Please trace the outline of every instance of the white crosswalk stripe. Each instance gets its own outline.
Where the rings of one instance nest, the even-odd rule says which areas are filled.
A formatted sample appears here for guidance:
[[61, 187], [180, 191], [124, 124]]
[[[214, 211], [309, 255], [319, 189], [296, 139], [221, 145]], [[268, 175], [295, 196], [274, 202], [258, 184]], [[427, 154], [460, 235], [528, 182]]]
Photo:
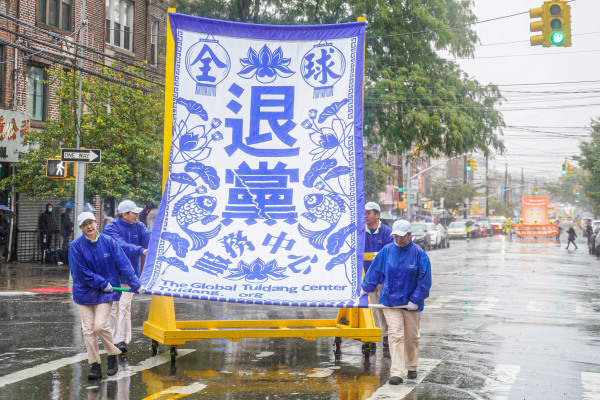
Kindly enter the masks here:
[[583, 400], [600, 400], [600, 373], [582, 372], [583, 398]]
[[509, 398], [508, 396], [520, 370], [520, 366], [516, 365], [506, 365], [500, 364], [495, 367], [494, 371], [489, 378], [485, 380], [484, 386], [482, 390], [483, 393], [491, 395], [491, 397], [485, 397], [496, 400], [505, 400]]
[[379, 388], [368, 400], [395, 400], [402, 399], [414, 389], [440, 362], [440, 360], [428, 359], [419, 359], [418, 374], [418, 378], [415, 380], [408, 380], [399, 385], [393, 385], [387, 384]]

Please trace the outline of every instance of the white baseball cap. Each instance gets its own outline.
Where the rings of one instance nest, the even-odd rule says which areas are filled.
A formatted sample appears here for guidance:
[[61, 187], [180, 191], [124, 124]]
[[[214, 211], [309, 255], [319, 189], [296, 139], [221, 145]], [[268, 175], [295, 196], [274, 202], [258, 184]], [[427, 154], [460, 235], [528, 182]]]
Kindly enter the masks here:
[[366, 202], [365, 209], [366, 211], [373, 210], [375, 210], [380, 213], [381, 211], [380, 207], [377, 203], [373, 202], [368, 202], [367, 204]]
[[406, 234], [411, 232], [411, 223], [405, 220], [399, 220], [393, 223], [391, 236], [392, 235], [394, 235], [405, 236]]
[[139, 214], [143, 209], [136, 206], [136, 205], [133, 201], [129, 200], [126, 200], [121, 202], [118, 206], [117, 212], [120, 214], [129, 212], [133, 212]]
[[91, 220], [96, 221], [96, 219], [95, 215], [91, 212], [84, 212], [80, 214], [77, 219], [78, 226], [80, 226], [81, 227], [86, 220]]

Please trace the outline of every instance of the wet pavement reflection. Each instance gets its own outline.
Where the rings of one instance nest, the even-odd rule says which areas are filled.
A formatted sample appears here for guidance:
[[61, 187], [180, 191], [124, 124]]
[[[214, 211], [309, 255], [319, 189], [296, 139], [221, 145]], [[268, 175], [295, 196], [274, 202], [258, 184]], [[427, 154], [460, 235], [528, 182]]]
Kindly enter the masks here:
[[[142, 334], [142, 322], [147, 319], [150, 301], [148, 296], [136, 297], [132, 308], [133, 336], [127, 355], [119, 358], [119, 374], [107, 379], [105, 362], [102, 381], [87, 382], [89, 369], [78, 314], [68, 292], [36, 293], [30, 289], [68, 287], [68, 267], [16, 264], [0, 269], [0, 399], [88, 399], [92, 400], [151, 399], [341, 399], [345, 400], [388, 399], [600, 399], [600, 261], [582, 248], [568, 251], [553, 239], [521, 239], [496, 236], [485, 239], [451, 241], [451, 248], [430, 251], [434, 284], [423, 315], [421, 330], [419, 378], [395, 387], [388, 385], [390, 362], [379, 345], [366, 367], [360, 341], [342, 340], [342, 359], [335, 361], [333, 339], [246, 339], [236, 342], [220, 339], [198, 341], [179, 346], [176, 367], [172, 367], [168, 346], [160, 346], [158, 356], [151, 356], [151, 341]], [[271, 319], [334, 318], [337, 310], [309, 308], [273, 307], [175, 300], [177, 320], [220, 319]]]

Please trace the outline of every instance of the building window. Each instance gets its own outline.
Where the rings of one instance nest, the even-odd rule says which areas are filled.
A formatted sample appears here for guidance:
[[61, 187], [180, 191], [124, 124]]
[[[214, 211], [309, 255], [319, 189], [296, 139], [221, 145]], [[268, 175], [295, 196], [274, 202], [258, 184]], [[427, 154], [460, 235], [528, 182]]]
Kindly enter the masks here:
[[151, 65], [158, 65], [158, 41], [159, 21], [152, 21], [151, 28], [150, 60], [149, 61]]
[[72, 0], [38, 0], [37, 21], [45, 24], [69, 31], [72, 31]]
[[106, 33], [105, 42], [127, 50], [132, 50], [133, 14], [133, 3], [125, 0], [106, 0]]
[[47, 96], [47, 89], [46, 84], [42, 82], [47, 79], [44, 67], [31, 65], [27, 67], [27, 79], [26, 102], [26, 110], [32, 120], [42, 121], [46, 119]]

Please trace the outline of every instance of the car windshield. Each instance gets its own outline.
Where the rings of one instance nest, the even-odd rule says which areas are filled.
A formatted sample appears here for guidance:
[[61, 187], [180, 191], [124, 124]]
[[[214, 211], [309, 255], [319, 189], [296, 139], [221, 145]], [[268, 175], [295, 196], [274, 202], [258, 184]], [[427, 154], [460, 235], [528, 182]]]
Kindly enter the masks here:
[[414, 232], [424, 232], [424, 226], [420, 224], [414, 224], [416, 225], [411, 225], [411, 231]]
[[425, 224], [428, 230], [435, 230], [435, 225], [432, 223], [429, 223]]
[[444, 232], [445, 231], [443, 226], [437, 226], [437, 230], [441, 232]]
[[465, 223], [461, 222], [452, 222], [449, 226], [449, 228], [465, 228]]
[[504, 223], [504, 221], [500, 219], [493, 219], [489, 221], [492, 223]]

